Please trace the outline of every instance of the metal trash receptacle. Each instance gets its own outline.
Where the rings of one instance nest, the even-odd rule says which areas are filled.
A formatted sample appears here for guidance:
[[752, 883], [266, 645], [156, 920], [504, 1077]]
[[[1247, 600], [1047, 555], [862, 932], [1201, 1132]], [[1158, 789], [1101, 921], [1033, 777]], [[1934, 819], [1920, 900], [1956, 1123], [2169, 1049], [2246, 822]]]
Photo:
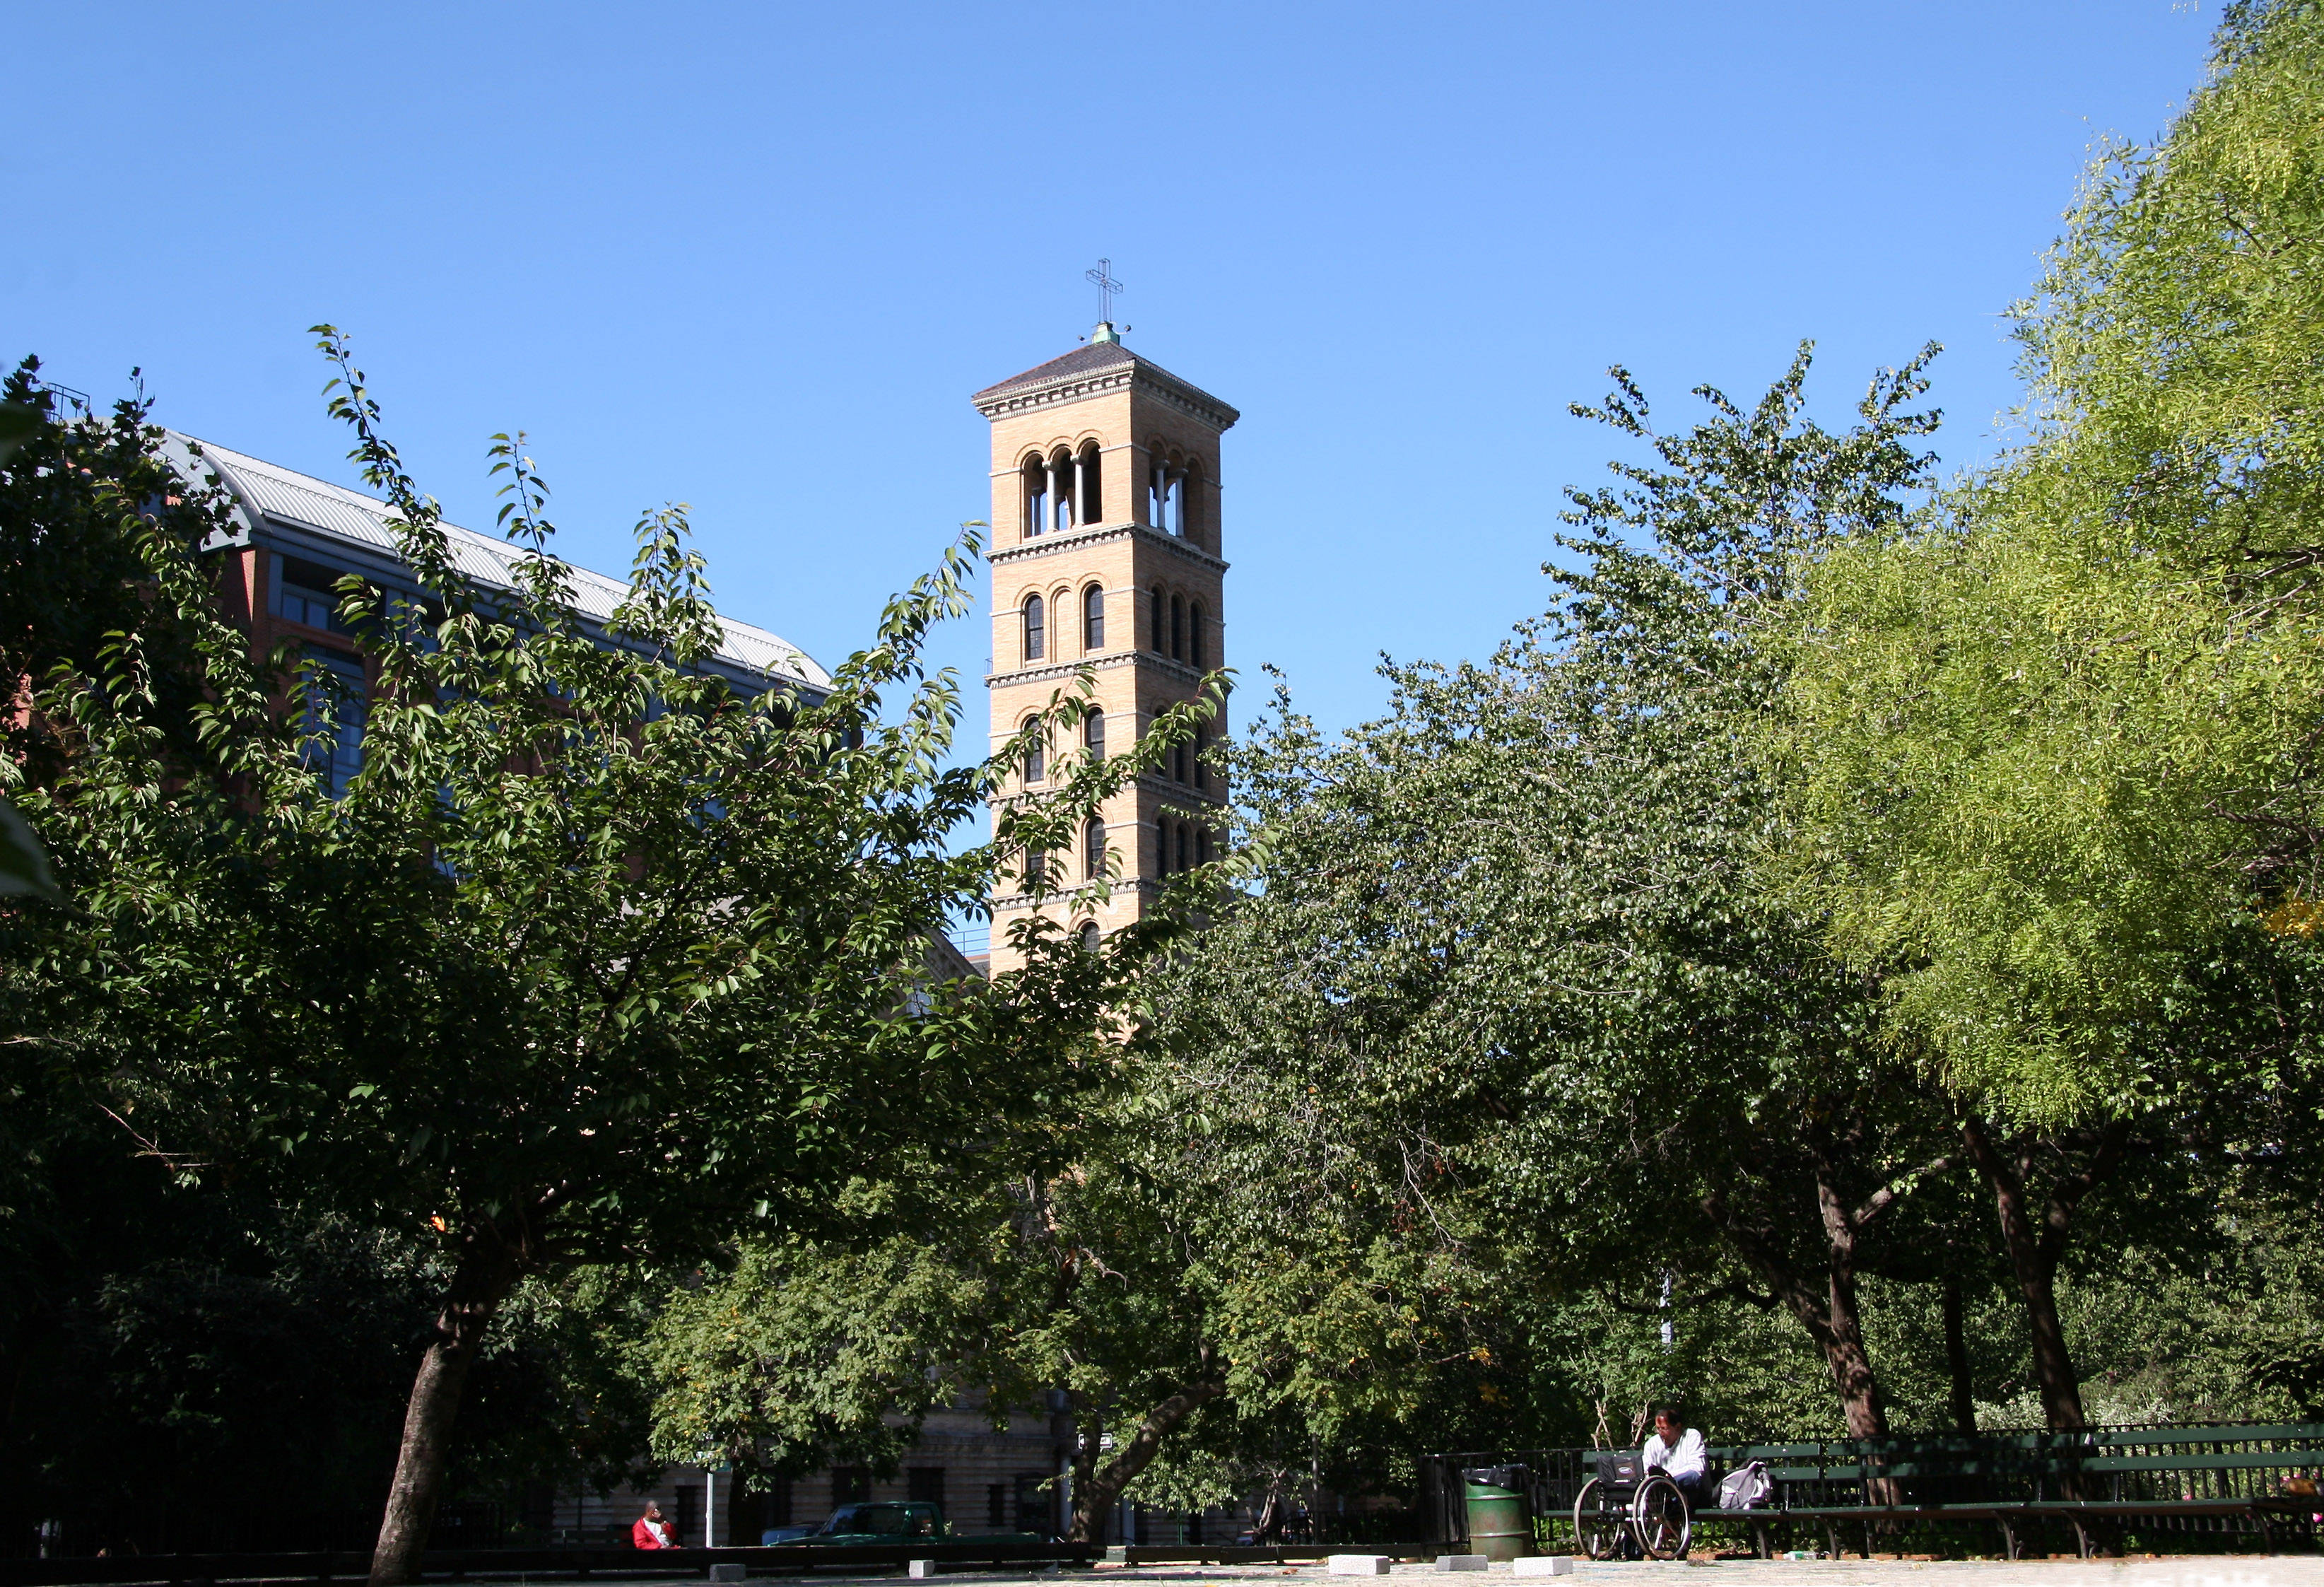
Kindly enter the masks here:
[[1500, 1564], [1536, 1554], [1529, 1493], [1530, 1473], [1524, 1465], [1508, 1465], [1467, 1469], [1462, 1472], [1469, 1523], [1470, 1551]]

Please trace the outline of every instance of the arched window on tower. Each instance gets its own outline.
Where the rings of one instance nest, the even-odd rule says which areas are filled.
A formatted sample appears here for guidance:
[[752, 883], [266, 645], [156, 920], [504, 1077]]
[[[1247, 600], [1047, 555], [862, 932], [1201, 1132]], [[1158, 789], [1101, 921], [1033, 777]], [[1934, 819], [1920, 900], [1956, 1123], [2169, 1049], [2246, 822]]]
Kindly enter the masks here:
[[1100, 450], [1095, 440], [1084, 442], [1075, 457], [1075, 517], [1078, 524], [1084, 526], [1102, 521], [1102, 490]]
[[1199, 791], [1205, 788], [1206, 776], [1203, 758], [1207, 734], [1204, 724], [1196, 724], [1190, 757], [1192, 784]]
[[1085, 920], [1079, 928], [1077, 935], [1077, 943], [1083, 952], [1093, 955], [1099, 951], [1102, 938], [1101, 929], [1094, 920]]
[[1037, 594], [1028, 596], [1023, 606], [1023, 659], [1029, 661], [1044, 659], [1046, 650], [1046, 604], [1042, 596]]
[[1187, 477], [1185, 470], [1157, 456], [1148, 478], [1149, 519], [1154, 528], [1170, 535], [1183, 537], [1185, 531], [1185, 489]]
[[1085, 825], [1084, 835], [1084, 864], [1085, 880], [1094, 881], [1102, 878], [1106, 871], [1107, 835], [1105, 824], [1102, 818], [1093, 817]]
[[1197, 863], [1205, 866], [1210, 863], [1213, 857], [1212, 842], [1211, 836], [1206, 828], [1197, 828]]
[[1021, 486], [1026, 509], [1022, 531], [1026, 538], [1036, 537], [1043, 533], [1047, 525], [1050, 504], [1049, 473], [1044, 459], [1037, 457], [1028, 458], [1020, 470]]
[[1199, 466], [1189, 460], [1176, 484], [1176, 503], [1174, 514], [1174, 532], [1182, 538], [1196, 539], [1200, 526]]
[[1188, 782], [1188, 746], [1182, 743], [1172, 746], [1170, 765], [1172, 779], [1182, 784]]
[[1105, 753], [1105, 715], [1102, 709], [1093, 708], [1085, 715], [1084, 729], [1084, 746], [1090, 760], [1102, 760]]
[[1154, 653], [1167, 654], [1167, 625], [1168, 601], [1166, 590], [1158, 585], [1151, 591], [1149, 642]]
[[1171, 872], [1171, 836], [1173, 823], [1167, 818], [1161, 818], [1157, 822], [1157, 874], [1166, 877]]
[[1206, 648], [1204, 641], [1205, 614], [1204, 605], [1198, 601], [1190, 604], [1188, 615], [1189, 632], [1189, 663], [1196, 669], [1201, 669], [1206, 666]]
[[1189, 828], [1184, 822], [1176, 825], [1176, 872], [1184, 872], [1191, 868], [1191, 844]]
[[1103, 650], [1105, 642], [1105, 619], [1104, 591], [1101, 586], [1093, 584], [1085, 588], [1082, 595], [1084, 633], [1084, 647], [1086, 653], [1093, 653]]
[[1038, 718], [1028, 718], [1024, 726], [1035, 731], [1025, 750], [1023, 770], [1025, 782], [1035, 783], [1046, 780], [1046, 758], [1045, 734], [1042, 730]]
[[1078, 472], [1074, 455], [1061, 447], [1049, 459], [1051, 510], [1049, 523], [1053, 531], [1065, 532], [1075, 528], [1074, 481]]
[[1174, 595], [1170, 601], [1169, 620], [1169, 640], [1168, 653], [1173, 660], [1184, 660], [1185, 603], [1182, 598]]

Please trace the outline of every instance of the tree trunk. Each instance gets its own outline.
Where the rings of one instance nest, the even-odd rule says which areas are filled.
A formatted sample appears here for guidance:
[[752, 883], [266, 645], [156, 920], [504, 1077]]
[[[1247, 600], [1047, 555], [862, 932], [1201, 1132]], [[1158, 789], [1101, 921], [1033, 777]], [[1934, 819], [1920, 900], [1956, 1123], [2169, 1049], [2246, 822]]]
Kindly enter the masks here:
[[1995, 1143], [1980, 1120], [1971, 1117], [1963, 1124], [1964, 1141], [1993, 1194], [2005, 1246], [2024, 1306], [2032, 1343], [2032, 1362], [2048, 1426], [2053, 1432], [2079, 1431], [2087, 1426], [2078, 1381], [2057, 1311], [2054, 1283], [2079, 1202], [2115, 1167], [2128, 1136], [2128, 1121], [2115, 1121], [2098, 1135], [2083, 1168], [2059, 1180], [2037, 1219], [2025, 1182], [2031, 1167], [2030, 1147], [2012, 1155]]
[[415, 1377], [395, 1471], [368, 1577], [373, 1587], [399, 1587], [414, 1580], [435, 1518], [443, 1474], [448, 1462], [452, 1432], [468, 1372], [496, 1307], [514, 1287], [521, 1271], [513, 1253], [491, 1232], [469, 1237]]
[[1203, 1403], [1223, 1393], [1226, 1385], [1216, 1381], [1194, 1384], [1167, 1398], [1151, 1409], [1111, 1460], [1076, 1481], [1066, 1542], [1102, 1545], [1108, 1517], [1130, 1481], [1151, 1462], [1165, 1437]]
[[1822, 1343], [1851, 1439], [1884, 1437], [1888, 1432], [1878, 1385], [1863, 1336], [1852, 1265], [1835, 1257], [1829, 1268]]
[[1273, 1544], [1280, 1541], [1285, 1512], [1285, 1484], [1278, 1477], [1270, 1481], [1254, 1529], [1254, 1544]]
[[1807, 1274], [1794, 1268], [1764, 1233], [1732, 1217], [1719, 1198], [1705, 1198], [1704, 1208], [1723, 1228], [1744, 1258], [1796, 1317], [1825, 1355], [1850, 1437], [1882, 1437], [1887, 1431], [1877, 1379], [1861, 1331], [1854, 1271], [1857, 1224], [1829, 1186], [1819, 1183], [1818, 1193], [1827, 1239], [1822, 1286], [1814, 1284]]
[[1947, 1276], [1941, 1287], [1944, 1343], [1950, 1386], [1950, 1411], [1957, 1431], [1973, 1435], [1977, 1430], [1971, 1374], [1965, 1342], [1963, 1299], [1958, 1279]]

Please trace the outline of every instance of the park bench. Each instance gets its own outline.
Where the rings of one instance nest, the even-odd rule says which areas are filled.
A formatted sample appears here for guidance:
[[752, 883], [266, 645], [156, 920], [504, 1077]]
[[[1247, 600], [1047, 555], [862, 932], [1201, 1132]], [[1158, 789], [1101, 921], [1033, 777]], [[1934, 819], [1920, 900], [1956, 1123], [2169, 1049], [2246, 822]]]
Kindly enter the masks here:
[[2113, 1428], [2076, 1435], [2023, 1433], [1730, 1447], [1711, 1451], [1714, 1476], [1754, 1460], [1765, 1462], [1775, 1488], [1768, 1505], [1746, 1510], [1697, 1509], [1697, 1525], [1733, 1524], [1747, 1528], [1762, 1557], [1772, 1552], [1771, 1532], [1803, 1525], [1820, 1532], [1832, 1555], [1840, 1554], [1842, 1535], [1861, 1536], [1868, 1557], [1877, 1531], [1912, 1525], [1969, 1523], [1997, 1526], [2009, 1558], [2020, 1558], [2027, 1535], [2054, 1522], [2071, 1527], [2080, 1554], [2089, 1557], [2131, 1520], [2177, 1531], [2249, 1527], [2273, 1553], [2283, 1533], [2305, 1533], [2311, 1538], [2324, 1499], [2283, 1492], [2283, 1479], [2324, 1474], [2324, 1425], [2222, 1425], [2162, 1428]]

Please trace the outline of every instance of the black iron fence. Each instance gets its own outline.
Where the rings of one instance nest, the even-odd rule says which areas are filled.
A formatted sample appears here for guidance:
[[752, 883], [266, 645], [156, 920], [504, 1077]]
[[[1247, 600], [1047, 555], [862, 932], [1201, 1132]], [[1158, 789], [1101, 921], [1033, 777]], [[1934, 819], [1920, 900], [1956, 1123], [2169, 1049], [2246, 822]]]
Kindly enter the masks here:
[[[2324, 1510], [2324, 1424], [2119, 1425], [2095, 1426], [2069, 1435], [2027, 1430], [1710, 1447], [1707, 1489], [1748, 1461], [1764, 1462], [1774, 1485], [1761, 1517], [1769, 1522], [1813, 1514], [1820, 1527], [1833, 1512], [1856, 1508], [1914, 1509], [1933, 1522], [1950, 1510], [1976, 1511], [1984, 1519], [1997, 1508], [2073, 1506], [2109, 1510], [2144, 1532], [2236, 1532], [2265, 1529], [2264, 1507], [2311, 1528]], [[1431, 1540], [1450, 1545], [1469, 1536], [1465, 1472], [1525, 1493], [1543, 1545], [1571, 1540], [1572, 1504], [1603, 1452], [1582, 1447], [1452, 1453], [1423, 1459], [1417, 1485], [1420, 1516]]]

